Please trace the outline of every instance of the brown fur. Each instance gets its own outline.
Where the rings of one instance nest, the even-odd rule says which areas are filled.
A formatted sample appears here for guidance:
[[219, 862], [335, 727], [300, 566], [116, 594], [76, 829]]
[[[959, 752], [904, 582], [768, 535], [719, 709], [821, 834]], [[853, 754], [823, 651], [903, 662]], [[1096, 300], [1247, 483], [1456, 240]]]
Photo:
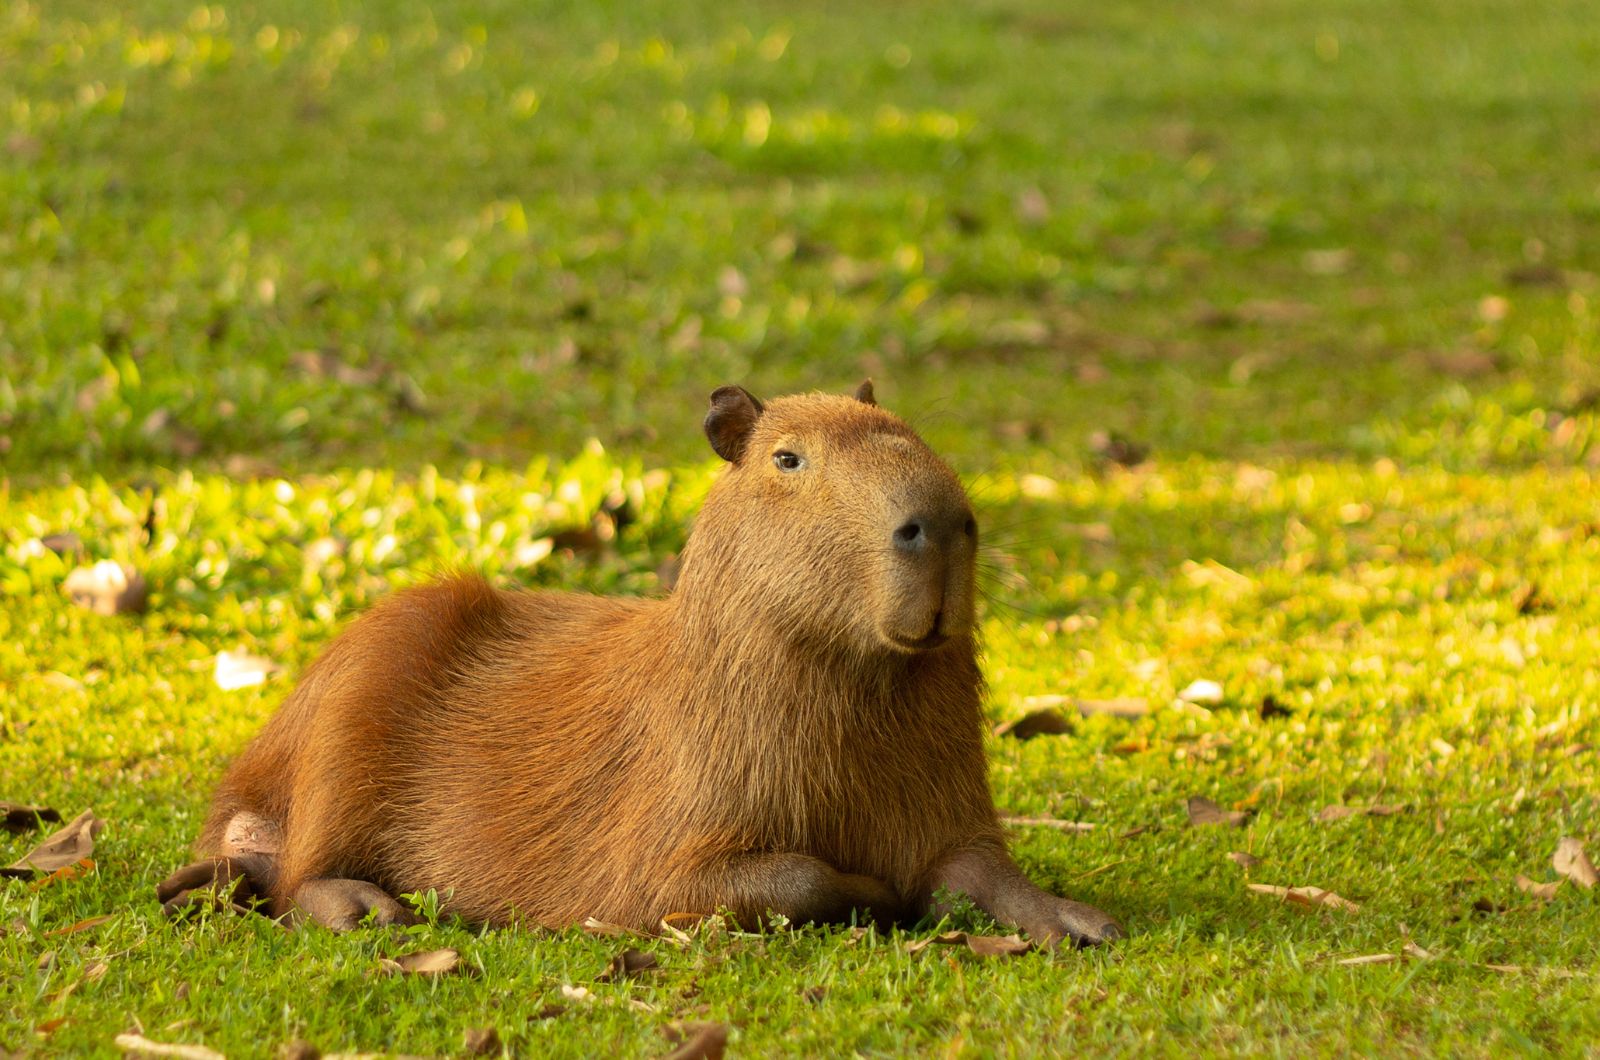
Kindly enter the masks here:
[[[361, 880], [393, 893], [437, 888], [450, 909], [476, 921], [567, 925], [589, 917], [644, 928], [670, 913], [728, 910], [749, 924], [776, 910], [798, 920], [838, 919], [857, 907], [884, 921], [923, 914], [939, 886], [965, 891], [991, 912], [1044, 938], [1095, 941], [1118, 934], [1109, 917], [1034, 889], [1009, 860], [987, 786], [973, 626], [974, 523], [958, 479], [903, 422], [873, 405], [870, 385], [856, 399], [812, 394], [762, 404], [735, 387], [716, 392], [705, 430], [731, 464], [712, 489], [691, 537], [675, 593], [659, 600], [497, 590], [468, 575], [393, 595], [353, 625], [309, 668], [296, 690], [224, 777], [199, 843], [202, 852], [236, 858], [224, 877], [249, 870], [258, 892], [341, 928], [377, 902]], [[788, 472], [774, 464], [776, 452], [796, 452], [805, 466]]]

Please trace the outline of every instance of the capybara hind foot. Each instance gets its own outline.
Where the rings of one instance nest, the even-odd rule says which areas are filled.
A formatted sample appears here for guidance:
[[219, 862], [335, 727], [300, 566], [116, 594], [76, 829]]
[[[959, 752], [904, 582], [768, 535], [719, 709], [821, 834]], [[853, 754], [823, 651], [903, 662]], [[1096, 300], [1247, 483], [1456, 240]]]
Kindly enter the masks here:
[[1080, 947], [1098, 945], [1125, 937], [1125, 932], [1113, 918], [1096, 907], [1072, 900], [1045, 895], [1053, 900], [1048, 903], [1040, 903], [1040, 908], [1033, 918], [1020, 924], [1030, 937], [1052, 949], [1065, 939]]
[[390, 895], [374, 884], [361, 880], [338, 878], [319, 878], [306, 881], [293, 894], [291, 915], [297, 922], [306, 917], [336, 932], [350, 931], [360, 926], [371, 916], [373, 925], [381, 926], [417, 924], [420, 920]]
[[258, 854], [208, 859], [182, 867], [158, 884], [156, 890], [164, 915], [176, 918], [207, 907], [249, 913], [267, 898], [273, 867], [271, 860]]

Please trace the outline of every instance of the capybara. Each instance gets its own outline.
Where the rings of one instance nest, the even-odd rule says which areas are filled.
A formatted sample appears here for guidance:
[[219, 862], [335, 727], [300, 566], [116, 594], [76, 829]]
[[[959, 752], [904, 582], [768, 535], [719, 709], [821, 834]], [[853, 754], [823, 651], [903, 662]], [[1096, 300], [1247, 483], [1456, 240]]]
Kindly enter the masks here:
[[910, 921], [932, 910], [940, 891], [966, 895], [989, 914], [1047, 944], [1102, 942], [1122, 933], [1106, 913], [1040, 890], [1011, 861], [987, 784], [974, 627], [976, 519], [958, 478], [902, 420], [876, 406], [869, 381], [853, 397], [813, 394], [762, 402], [735, 385], [714, 391], [703, 429], [726, 464], [692, 530], [674, 592], [658, 600], [497, 589], [465, 575], [391, 595], [336, 638], [222, 780], [197, 847], [209, 859], [181, 870], [158, 888], [171, 910], [220, 892], [264, 899], [273, 915], [307, 917], [336, 929], [408, 919], [395, 894], [436, 889], [446, 909], [475, 922], [569, 925], [589, 918], [648, 930], [669, 914], [729, 912], [742, 924], [837, 921], [856, 913], [881, 923]]

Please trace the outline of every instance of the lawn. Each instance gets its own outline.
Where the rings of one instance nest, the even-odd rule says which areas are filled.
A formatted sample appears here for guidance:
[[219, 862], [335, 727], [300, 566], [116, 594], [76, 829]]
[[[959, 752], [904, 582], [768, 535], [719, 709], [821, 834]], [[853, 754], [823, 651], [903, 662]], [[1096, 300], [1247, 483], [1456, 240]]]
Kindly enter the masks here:
[[[0, 880], [0, 1055], [116, 1055], [121, 1032], [258, 1057], [301, 1039], [327, 1052], [461, 1054], [467, 1031], [492, 1027], [511, 1055], [659, 1055], [675, 1022], [727, 1024], [730, 1054], [1600, 1054], [1600, 891], [1565, 881], [1548, 900], [1515, 883], [1557, 881], [1551, 855], [1570, 836], [1600, 859], [1600, 25], [1591, 3], [1225, 0], [1205, 5], [984, 0], [964, 5], [811, 2], [126, 4], [0, 0], [0, 798], [104, 818], [92, 862], [71, 879]], [[936, 925], [883, 935], [838, 928], [627, 939], [585, 932], [477, 931], [444, 918], [404, 933], [285, 931], [258, 917], [165, 921], [152, 888], [189, 850], [215, 779], [337, 628], [383, 593], [465, 564], [504, 584], [655, 594], [717, 465], [697, 427], [711, 388], [848, 391], [865, 376], [970, 482], [986, 544], [983, 633], [992, 723], [1018, 720], [1048, 697], [1141, 700], [1142, 713], [1077, 717], [1069, 734], [990, 741], [996, 799], [1005, 813], [1091, 823], [1087, 833], [1017, 825], [1013, 849], [1036, 880], [1117, 914], [1131, 938], [1103, 950], [982, 959], [951, 947], [907, 951]], [[72, 566], [109, 557], [138, 569], [151, 586], [147, 613], [104, 617], [72, 605], [61, 586]], [[379, 960], [445, 946], [470, 974], [388, 977]], [[214, 658], [241, 649], [281, 667], [258, 686], [220, 688]], [[1359, 909], [1289, 904], [1247, 886], [1324, 887]], [[597, 980], [624, 946], [654, 953], [660, 968], [615, 983]], [[1248, 814], [1243, 826], [1190, 824], [1193, 796]], [[21, 857], [41, 836], [0, 832], [0, 865]], [[39, 541], [74, 532], [84, 555], [62, 558]], [[945, 927], [994, 932], [970, 912]]]

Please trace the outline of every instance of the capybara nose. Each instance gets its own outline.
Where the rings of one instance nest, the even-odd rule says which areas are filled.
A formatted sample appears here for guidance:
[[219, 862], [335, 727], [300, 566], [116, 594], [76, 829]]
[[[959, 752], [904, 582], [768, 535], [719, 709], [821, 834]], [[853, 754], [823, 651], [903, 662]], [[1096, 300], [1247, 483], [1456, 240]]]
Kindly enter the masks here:
[[929, 536], [925, 527], [925, 521], [921, 519], [913, 519], [906, 522], [893, 532], [894, 548], [903, 553], [915, 555], [925, 552], [929, 546]]
[[918, 515], [907, 519], [893, 531], [892, 538], [893, 546], [898, 553], [911, 557], [924, 555], [933, 551], [944, 551], [956, 546], [962, 536], [975, 536], [972, 520], [965, 512], [957, 512], [948, 516], [930, 515]]

